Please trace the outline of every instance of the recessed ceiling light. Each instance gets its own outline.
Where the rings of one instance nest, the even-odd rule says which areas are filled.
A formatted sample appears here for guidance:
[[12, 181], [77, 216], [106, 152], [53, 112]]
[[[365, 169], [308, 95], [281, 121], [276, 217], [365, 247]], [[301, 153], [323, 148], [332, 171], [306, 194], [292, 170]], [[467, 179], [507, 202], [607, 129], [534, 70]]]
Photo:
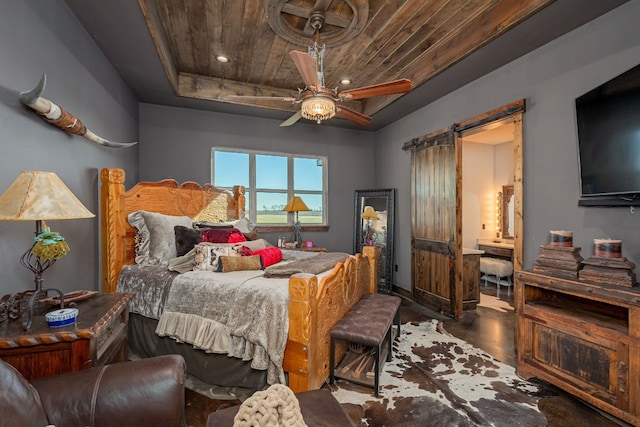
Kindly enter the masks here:
[[215, 56], [216, 60], [221, 63], [226, 63], [230, 62], [230, 58], [225, 55], [220, 54]]
[[347, 78], [340, 80], [341, 85], [349, 85], [351, 84], [351, 80]]

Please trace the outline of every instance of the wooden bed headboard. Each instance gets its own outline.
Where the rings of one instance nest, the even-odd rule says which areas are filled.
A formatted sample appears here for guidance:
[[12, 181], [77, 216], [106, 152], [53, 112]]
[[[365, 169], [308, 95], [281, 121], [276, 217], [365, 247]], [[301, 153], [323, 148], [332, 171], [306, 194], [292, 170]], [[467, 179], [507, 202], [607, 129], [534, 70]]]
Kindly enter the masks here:
[[233, 193], [215, 187], [209, 184], [201, 186], [193, 181], [180, 184], [176, 180], [169, 179], [157, 182], [140, 182], [127, 191], [124, 186], [125, 178], [124, 170], [116, 168], [105, 168], [100, 171], [101, 186], [100, 195], [102, 251], [102, 293], [115, 293], [119, 273], [124, 265], [135, 263], [135, 251], [134, 247], [135, 229], [128, 223], [127, 216], [138, 209], [170, 215], [195, 217], [204, 212], [208, 221], [233, 221], [245, 215], [245, 188], [241, 186], [233, 186]]

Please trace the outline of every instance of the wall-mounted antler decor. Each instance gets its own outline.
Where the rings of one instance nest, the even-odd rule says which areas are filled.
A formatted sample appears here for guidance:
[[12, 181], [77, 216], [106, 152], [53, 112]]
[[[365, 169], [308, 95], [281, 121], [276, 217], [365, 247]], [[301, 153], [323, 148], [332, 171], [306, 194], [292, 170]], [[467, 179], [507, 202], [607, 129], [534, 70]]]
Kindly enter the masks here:
[[90, 130], [77, 118], [56, 104], [49, 100], [40, 96], [44, 90], [46, 82], [46, 75], [44, 73], [37, 86], [30, 91], [20, 92], [20, 99], [22, 103], [32, 109], [46, 121], [69, 133], [79, 135], [92, 142], [109, 147], [129, 147], [138, 143], [137, 142], [125, 143], [109, 141], [97, 135]]

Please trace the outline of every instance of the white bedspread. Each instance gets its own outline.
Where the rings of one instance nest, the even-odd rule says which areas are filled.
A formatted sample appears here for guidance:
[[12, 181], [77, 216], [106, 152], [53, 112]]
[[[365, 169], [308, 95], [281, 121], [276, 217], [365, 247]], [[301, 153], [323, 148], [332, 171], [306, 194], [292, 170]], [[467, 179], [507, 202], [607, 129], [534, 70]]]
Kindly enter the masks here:
[[156, 331], [159, 336], [168, 336], [193, 345], [208, 352], [223, 353], [245, 360], [251, 360], [251, 365], [254, 369], [267, 370], [267, 380], [270, 384], [286, 382], [282, 366], [288, 331], [288, 279], [267, 279], [262, 277], [263, 271], [243, 271], [227, 273], [216, 273], [201, 271], [194, 271], [178, 275], [171, 285]]

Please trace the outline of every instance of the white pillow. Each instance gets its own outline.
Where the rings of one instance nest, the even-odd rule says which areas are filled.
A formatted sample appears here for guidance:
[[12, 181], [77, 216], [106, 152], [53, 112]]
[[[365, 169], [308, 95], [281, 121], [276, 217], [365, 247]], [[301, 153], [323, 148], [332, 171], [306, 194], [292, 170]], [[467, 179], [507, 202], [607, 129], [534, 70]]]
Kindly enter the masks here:
[[192, 227], [192, 220], [186, 216], [173, 216], [139, 210], [128, 215], [128, 221], [137, 231], [140, 239], [137, 245], [135, 261], [138, 264], [146, 264], [167, 266], [170, 259], [178, 257], [175, 244], [175, 234], [174, 227], [177, 225], [188, 227]]

